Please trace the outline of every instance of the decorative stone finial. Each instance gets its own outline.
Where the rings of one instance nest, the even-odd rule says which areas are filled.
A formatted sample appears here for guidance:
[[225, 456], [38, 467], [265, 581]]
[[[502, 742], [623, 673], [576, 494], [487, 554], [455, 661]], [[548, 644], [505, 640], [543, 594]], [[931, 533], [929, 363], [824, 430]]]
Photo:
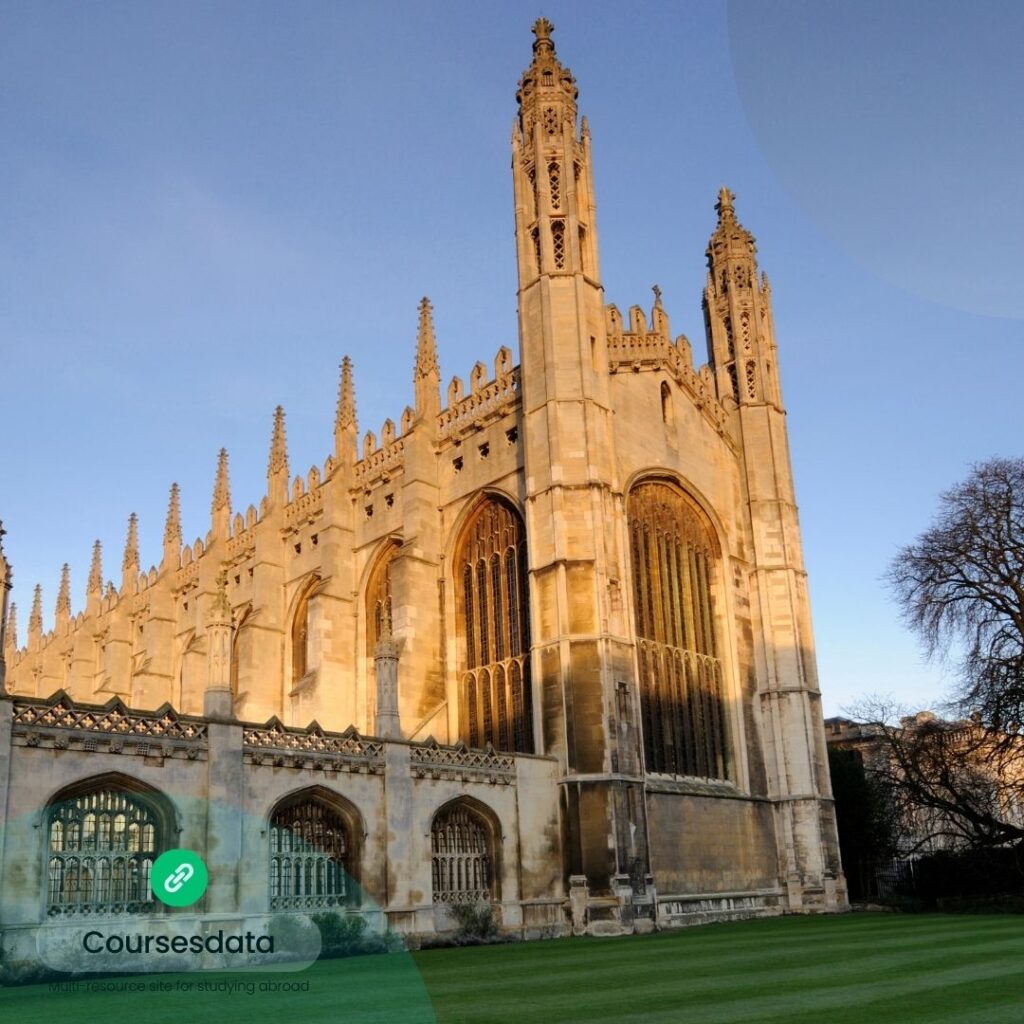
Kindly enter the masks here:
[[657, 284], [652, 285], [652, 290], [655, 301], [655, 308], [662, 309], [662, 292], [660, 288]]
[[212, 503], [212, 511], [214, 515], [220, 510], [225, 510], [230, 514], [231, 507], [228, 458], [228, 453], [225, 448], [221, 448], [219, 454]]
[[338, 432], [350, 428], [357, 429], [357, 418], [354, 391], [352, 360], [347, 355], [343, 358], [340, 368], [340, 376], [335, 428]]
[[167, 516], [165, 522], [164, 545], [181, 545], [181, 535], [180, 488], [176, 482], [171, 485], [169, 497]]
[[55, 608], [56, 617], [59, 621], [62, 617], [70, 617], [71, 608], [70, 589], [70, 572], [68, 563], [64, 563], [62, 569], [61, 580]]
[[417, 349], [414, 379], [420, 379], [433, 375], [440, 379], [440, 374], [431, 303], [427, 297], [422, 297], [419, 307], [419, 320], [417, 338]]
[[719, 189], [718, 198], [715, 208], [719, 216], [719, 223], [727, 220], [731, 220], [735, 219], [735, 213], [733, 204], [735, 199], [735, 194], [730, 191], [727, 187], [723, 186]]
[[551, 52], [554, 52], [554, 44], [551, 37], [555, 26], [546, 17], [540, 17], [534, 23], [532, 27], [532, 32], [537, 37], [533, 45], [534, 52], [538, 52], [540, 49], [544, 48]]
[[99, 595], [102, 591], [102, 548], [100, 540], [98, 538], [94, 543], [91, 563], [87, 586], [87, 592], [90, 594], [95, 593]]
[[29, 621], [29, 639], [31, 640], [40, 638], [42, 634], [42, 589], [40, 584], [36, 584], [34, 590], [34, 596]]
[[288, 460], [285, 427], [285, 415], [283, 407], [278, 405], [275, 410], [273, 431], [268, 470], [269, 475], [274, 475], [282, 472], [287, 479], [288, 473]]
[[139, 571], [138, 526], [137, 516], [134, 512], [130, 514], [122, 565], [126, 579], [130, 577], [134, 580]]

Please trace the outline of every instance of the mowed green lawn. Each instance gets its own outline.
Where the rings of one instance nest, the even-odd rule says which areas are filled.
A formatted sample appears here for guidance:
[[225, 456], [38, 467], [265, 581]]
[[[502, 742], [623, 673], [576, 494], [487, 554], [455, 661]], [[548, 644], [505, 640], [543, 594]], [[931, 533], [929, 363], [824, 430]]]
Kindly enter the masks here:
[[[566, 940], [431, 951], [320, 962], [302, 973], [136, 976], [133, 980], [172, 989], [136, 993], [58, 992], [45, 985], [9, 988], [0, 992], [0, 1020], [15, 1022], [139, 1021], [148, 1024], [204, 1022], [347, 1022], [351, 1024], [551, 1024], [559, 1022], [675, 1022], [682, 1024], [826, 1024], [961, 1024], [1021, 1024], [1024, 1020], [1024, 917], [869, 914], [814, 918], [782, 918], [703, 927], [642, 937]], [[253, 984], [255, 993], [200, 991], [199, 984]], [[259, 991], [264, 983], [308, 983], [308, 992]], [[109, 986], [127, 979], [102, 979]]]

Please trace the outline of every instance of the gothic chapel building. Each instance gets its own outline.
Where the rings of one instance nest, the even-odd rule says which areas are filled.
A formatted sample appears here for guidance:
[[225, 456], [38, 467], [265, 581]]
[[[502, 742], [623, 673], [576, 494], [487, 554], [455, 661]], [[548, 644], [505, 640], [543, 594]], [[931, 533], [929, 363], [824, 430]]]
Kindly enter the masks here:
[[[420, 305], [412, 407], [358, 440], [352, 363], [343, 361], [332, 452], [321, 467], [291, 476], [282, 409], [274, 414], [266, 496], [240, 513], [231, 505], [226, 451], [219, 458], [208, 533], [184, 546], [177, 486], [172, 486], [160, 565], [143, 571], [132, 516], [118, 586], [105, 581], [97, 542], [83, 610], [72, 611], [66, 566], [52, 630], [44, 633], [39, 587], [20, 647], [14, 605], [5, 611], [0, 716], [0, 793], [5, 801], [0, 868], [0, 927], [5, 950], [29, 949], [36, 929], [98, 916], [165, 912], [149, 892], [149, 867], [162, 850], [185, 846], [203, 855], [211, 876], [204, 911], [250, 916], [323, 910], [376, 914], [399, 932], [419, 936], [453, 927], [451, 903], [489, 902], [503, 929], [525, 935], [627, 931], [743, 916], [845, 907], [768, 280], [758, 273], [753, 236], [738, 221], [731, 192], [720, 190], [703, 300], [709, 362], [695, 370], [689, 341], [673, 337], [657, 289], [652, 312], [607, 306], [601, 281], [590, 131], [577, 115], [575, 78], [557, 57], [548, 21], [536, 22], [532, 62], [520, 79], [512, 155], [520, 345], [442, 386], [429, 302]], [[11, 568], [0, 558], [5, 606]]]

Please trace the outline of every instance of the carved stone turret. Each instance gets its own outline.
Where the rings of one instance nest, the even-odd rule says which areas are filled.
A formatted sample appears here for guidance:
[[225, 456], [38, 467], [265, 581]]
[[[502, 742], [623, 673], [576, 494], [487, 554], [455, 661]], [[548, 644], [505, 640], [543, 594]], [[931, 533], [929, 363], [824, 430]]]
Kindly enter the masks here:
[[216, 591], [206, 616], [207, 660], [208, 671], [204, 702], [204, 714], [213, 720], [226, 721], [234, 718], [231, 684], [232, 619], [226, 589], [226, 573], [221, 571], [216, 579]]

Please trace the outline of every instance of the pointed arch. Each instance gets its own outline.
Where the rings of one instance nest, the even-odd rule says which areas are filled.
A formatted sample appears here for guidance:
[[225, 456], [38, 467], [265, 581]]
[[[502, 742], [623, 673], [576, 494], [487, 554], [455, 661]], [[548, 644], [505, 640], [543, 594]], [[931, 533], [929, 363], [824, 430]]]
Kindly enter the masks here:
[[365, 829], [362, 816], [354, 804], [333, 790], [318, 785], [297, 790], [278, 800], [268, 815], [268, 876], [270, 909], [274, 911], [302, 911], [356, 905], [360, 902], [359, 879], [362, 845]]
[[58, 791], [47, 803], [43, 817], [45, 844], [45, 902], [48, 915], [147, 913], [154, 907], [154, 899], [150, 886], [151, 867], [157, 857], [176, 842], [175, 813], [167, 796], [137, 779], [113, 772], [80, 780]]
[[462, 693], [459, 732], [469, 746], [480, 747], [488, 743], [499, 749], [533, 752], [527, 560], [525, 524], [517, 509], [504, 497], [488, 494], [482, 497], [467, 517], [459, 533], [452, 561], [455, 587], [458, 654], [457, 670]]
[[644, 758], [646, 771], [726, 780], [731, 775], [721, 642], [717, 634], [714, 600], [715, 581], [719, 573], [720, 551], [713, 525], [701, 507], [672, 480], [648, 479], [634, 483], [628, 494], [627, 507]]
[[290, 634], [291, 646], [292, 686], [298, 684], [309, 671], [311, 667], [310, 652], [310, 603], [322, 582], [320, 576], [314, 572], [299, 590], [294, 609]]
[[392, 537], [387, 539], [373, 561], [367, 580], [365, 591], [365, 604], [367, 651], [368, 658], [373, 659], [376, 645], [381, 640], [391, 638], [393, 627], [392, 577], [393, 564], [401, 549], [401, 539]]
[[239, 698], [241, 667], [244, 661], [247, 666], [251, 659], [251, 654], [249, 648], [247, 627], [251, 624], [252, 606], [251, 601], [238, 610], [235, 614], [235, 623], [231, 640], [230, 683], [231, 692], [234, 699]]
[[501, 832], [500, 823], [492, 810], [480, 801], [467, 797], [460, 797], [445, 804], [436, 811], [431, 824], [432, 892], [434, 903], [463, 904], [495, 902], [500, 900], [500, 848]]

